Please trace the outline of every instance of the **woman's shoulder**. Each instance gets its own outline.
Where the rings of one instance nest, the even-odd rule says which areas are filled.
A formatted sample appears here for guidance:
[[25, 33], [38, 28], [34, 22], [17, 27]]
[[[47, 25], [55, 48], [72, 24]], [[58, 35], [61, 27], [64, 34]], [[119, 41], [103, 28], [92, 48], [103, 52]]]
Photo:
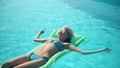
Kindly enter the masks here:
[[71, 45], [71, 43], [65, 42], [63, 42], [63, 45]]

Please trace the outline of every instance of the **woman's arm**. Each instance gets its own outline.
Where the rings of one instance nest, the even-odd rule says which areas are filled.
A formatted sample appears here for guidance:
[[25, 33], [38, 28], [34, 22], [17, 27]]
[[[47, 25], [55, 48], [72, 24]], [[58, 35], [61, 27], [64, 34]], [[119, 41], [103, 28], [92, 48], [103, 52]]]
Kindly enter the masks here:
[[107, 48], [103, 48], [96, 50], [83, 50], [74, 46], [74, 45], [68, 43], [64, 43], [65, 47], [63, 48], [71, 50], [76, 51], [83, 54], [91, 54], [101, 52], [105, 51], [109, 51], [111, 49]]
[[45, 38], [39, 38], [42, 33], [44, 33], [44, 30], [42, 28], [35, 37], [34, 40], [36, 42], [45, 42], [49, 39]]

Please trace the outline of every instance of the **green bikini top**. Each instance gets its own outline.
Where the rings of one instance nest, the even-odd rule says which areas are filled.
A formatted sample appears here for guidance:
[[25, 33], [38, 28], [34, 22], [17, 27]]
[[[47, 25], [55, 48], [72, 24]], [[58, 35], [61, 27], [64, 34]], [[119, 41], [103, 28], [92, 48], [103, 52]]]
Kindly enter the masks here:
[[57, 40], [53, 41], [55, 42], [51, 42], [61, 51], [62, 50], [61, 46], [62, 48], [63, 44], [61, 41]]
[[61, 41], [57, 40], [53, 41], [50, 37], [48, 41], [48, 42], [52, 42], [61, 52], [62, 49], [60, 48], [64, 45], [63, 44]]

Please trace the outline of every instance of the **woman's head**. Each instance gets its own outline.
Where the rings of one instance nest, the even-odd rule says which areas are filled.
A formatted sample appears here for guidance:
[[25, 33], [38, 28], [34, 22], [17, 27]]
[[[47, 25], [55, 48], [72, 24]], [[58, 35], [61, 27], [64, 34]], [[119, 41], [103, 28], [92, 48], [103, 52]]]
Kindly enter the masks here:
[[58, 37], [60, 41], [66, 42], [70, 42], [71, 37], [74, 35], [72, 30], [68, 27], [66, 26], [65, 26], [61, 27], [61, 28], [58, 32]]

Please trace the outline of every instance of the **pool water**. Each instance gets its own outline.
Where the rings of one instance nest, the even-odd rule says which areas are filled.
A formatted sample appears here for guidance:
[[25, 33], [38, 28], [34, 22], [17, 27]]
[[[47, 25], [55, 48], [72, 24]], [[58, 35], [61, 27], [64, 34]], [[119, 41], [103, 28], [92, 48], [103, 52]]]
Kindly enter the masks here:
[[120, 48], [120, 43], [119, 45], [120, 39], [119, 41], [120, 35], [120, 13], [119, 15], [120, 9], [119, 0], [112, 0], [113, 2], [105, 0], [86, 0], [88, 1], [82, 0], [8, 0], [10, 1], [4, 0], [0, 0], [0, 64], [1, 64], [5, 61], [20, 55], [26, 54], [26, 53], [39, 45], [41, 43], [35, 42], [33, 40], [38, 31], [42, 28], [44, 28], [46, 32], [41, 36], [44, 37], [49, 37], [49, 35], [52, 31], [53, 29], [58, 28], [59, 28], [65, 25], [70, 27], [76, 34], [79, 34], [87, 37], [78, 47], [84, 50], [92, 50], [101, 48], [106, 47], [113, 49], [109, 52], [103, 52], [94, 54], [84, 55], [81, 54], [73, 51], [63, 56], [59, 59], [53, 64], [52, 63], [51, 68], [57, 68], [59, 65], [59, 68], [109, 68], [120, 68]]

